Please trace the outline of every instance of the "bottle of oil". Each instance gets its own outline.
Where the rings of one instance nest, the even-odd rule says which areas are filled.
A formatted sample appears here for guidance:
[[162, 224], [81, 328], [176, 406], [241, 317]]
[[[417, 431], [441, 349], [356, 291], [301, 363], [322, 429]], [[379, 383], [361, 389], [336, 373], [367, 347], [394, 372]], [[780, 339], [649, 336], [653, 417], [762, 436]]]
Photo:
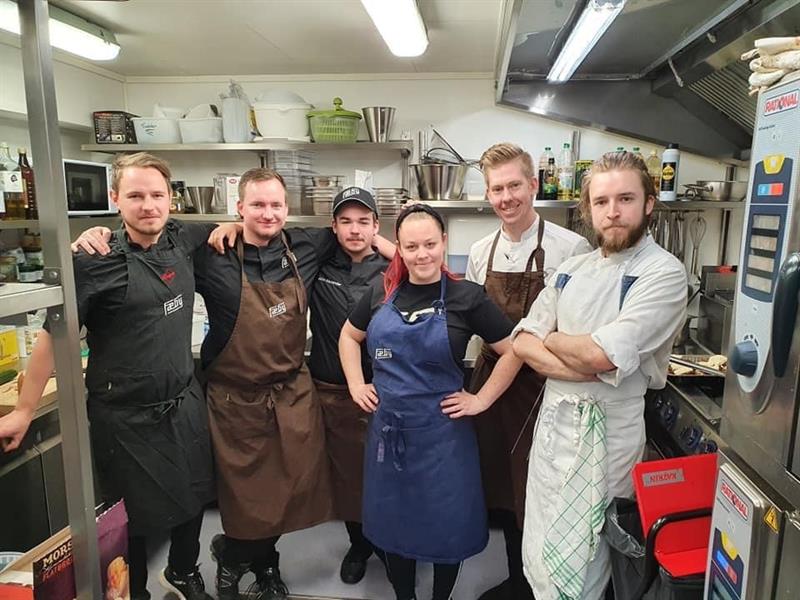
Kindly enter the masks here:
[[553, 153], [551, 147], [547, 146], [544, 150], [539, 159], [539, 164], [538, 177], [540, 192], [539, 196], [544, 200], [544, 191], [545, 175], [550, 157], [551, 158], [555, 158]]
[[543, 196], [541, 197], [545, 200], [556, 200], [558, 192], [558, 176], [554, 158], [549, 158], [547, 166], [544, 173]]
[[22, 176], [18, 166], [11, 156], [9, 146], [3, 142], [0, 146], [0, 176], [3, 180], [5, 212], [4, 218], [9, 219], [25, 219], [25, 214], [23, 192]]
[[569, 143], [564, 143], [558, 167], [558, 187], [557, 194], [558, 200], [562, 200], [567, 201], [572, 199], [574, 168], [574, 161], [571, 149]]
[[21, 173], [23, 185], [23, 199], [25, 207], [25, 218], [33, 220], [38, 219], [38, 211], [34, 173], [28, 160], [26, 148], [18, 148], [19, 157], [18, 164]]
[[636, 146], [635, 145], [632, 149], [633, 154], [640, 158], [644, 161], [645, 160], [640, 150], [640, 147]]
[[660, 187], [661, 173], [661, 159], [656, 150], [652, 150], [646, 161], [647, 170], [653, 182], [655, 191], [658, 191]]

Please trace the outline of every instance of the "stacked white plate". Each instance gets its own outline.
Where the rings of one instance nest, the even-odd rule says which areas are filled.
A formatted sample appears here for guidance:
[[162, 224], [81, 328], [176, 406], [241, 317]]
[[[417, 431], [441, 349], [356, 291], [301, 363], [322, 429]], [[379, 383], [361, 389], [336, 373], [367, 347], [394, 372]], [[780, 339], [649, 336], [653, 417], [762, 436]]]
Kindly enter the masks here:
[[398, 214], [402, 205], [408, 198], [408, 192], [403, 188], [374, 188], [374, 194], [378, 211], [380, 216], [394, 216]]
[[313, 175], [312, 166], [312, 154], [307, 151], [283, 150], [276, 150], [267, 152], [267, 166], [276, 171], [283, 177], [287, 192], [287, 201], [292, 212], [300, 212], [303, 184], [307, 177]]

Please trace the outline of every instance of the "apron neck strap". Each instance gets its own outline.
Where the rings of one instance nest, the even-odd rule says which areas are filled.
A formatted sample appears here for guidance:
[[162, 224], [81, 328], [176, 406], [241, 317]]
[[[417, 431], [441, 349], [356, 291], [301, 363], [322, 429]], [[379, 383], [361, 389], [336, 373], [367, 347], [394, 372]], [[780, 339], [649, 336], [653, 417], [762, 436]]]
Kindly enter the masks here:
[[493, 271], [493, 260], [497, 245], [500, 238], [502, 227], [501, 226], [494, 238], [490, 251], [488, 261], [487, 268], [487, 272]]
[[537, 271], [544, 271], [544, 255], [542, 244], [545, 225], [544, 218], [540, 215], [538, 216], [539, 222], [537, 237], [537, 245], [529, 257], [526, 267], [526, 272], [530, 272], [533, 265], [534, 259], [536, 262]]
[[[296, 258], [289, 245], [287, 236], [283, 230], [280, 232], [281, 240], [284, 246], [287, 259], [291, 267], [295, 277], [301, 282], [300, 275], [296, 262]], [[246, 277], [244, 266], [244, 257], [243, 238], [241, 235], [237, 237], [236, 244], [236, 251], [239, 259], [242, 278], [245, 279]]]

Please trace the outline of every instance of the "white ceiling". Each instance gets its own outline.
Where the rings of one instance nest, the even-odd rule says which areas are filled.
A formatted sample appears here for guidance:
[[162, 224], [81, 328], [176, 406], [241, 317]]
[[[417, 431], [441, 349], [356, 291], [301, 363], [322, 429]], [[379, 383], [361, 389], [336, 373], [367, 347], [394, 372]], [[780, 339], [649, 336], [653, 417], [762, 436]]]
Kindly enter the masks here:
[[490, 72], [494, 69], [499, 19], [504, 0], [417, 0], [431, 40], [424, 56], [412, 59], [403, 59], [392, 56], [359, 0], [136, 0], [122, 1], [52, 0], [54, 4], [114, 31], [122, 49], [117, 60], [95, 64], [126, 76], [302, 74], [427, 72]]

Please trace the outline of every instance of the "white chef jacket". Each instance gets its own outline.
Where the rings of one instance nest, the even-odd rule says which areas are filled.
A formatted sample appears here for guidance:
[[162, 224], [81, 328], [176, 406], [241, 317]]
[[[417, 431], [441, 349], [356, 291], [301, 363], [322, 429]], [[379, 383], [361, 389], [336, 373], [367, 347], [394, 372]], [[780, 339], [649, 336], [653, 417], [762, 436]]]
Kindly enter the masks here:
[[[547, 278], [567, 259], [574, 256], [591, 252], [592, 248], [587, 239], [570, 230], [545, 220], [542, 244], [545, 251], [544, 266]], [[519, 242], [514, 242], [500, 227], [500, 235], [494, 256], [493, 267], [494, 271], [511, 273], [524, 271], [528, 260], [537, 245], [539, 221], [541, 217], [538, 213], [535, 221], [522, 235]], [[465, 278], [481, 285], [485, 283], [490, 251], [497, 231], [495, 231], [471, 245]]]
[[[560, 595], [552, 582], [543, 557], [544, 538], [564, 507], [552, 499], [559, 498], [577, 452], [580, 434], [576, 422], [576, 398], [591, 398], [605, 414], [607, 457], [602, 469], [607, 498], [632, 496], [631, 468], [642, 458], [645, 440], [643, 412], [645, 391], [649, 387], [659, 388], [665, 385], [669, 351], [685, 317], [687, 294], [687, 279], [684, 267], [676, 258], [661, 248], [648, 235], [632, 248], [604, 257], [599, 249], [570, 259], [560, 266], [512, 334], [527, 331], [542, 339], [555, 330], [572, 335], [590, 334], [616, 368], [599, 376], [599, 383], [577, 383], [548, 378], [530, 455], [522, 552], [525, 572], [538, 600], [556, 600]], [[587, 563], [581, 600], [600, 600], [611, 572], [608, 547], [601, 535], [593, 559]]]

